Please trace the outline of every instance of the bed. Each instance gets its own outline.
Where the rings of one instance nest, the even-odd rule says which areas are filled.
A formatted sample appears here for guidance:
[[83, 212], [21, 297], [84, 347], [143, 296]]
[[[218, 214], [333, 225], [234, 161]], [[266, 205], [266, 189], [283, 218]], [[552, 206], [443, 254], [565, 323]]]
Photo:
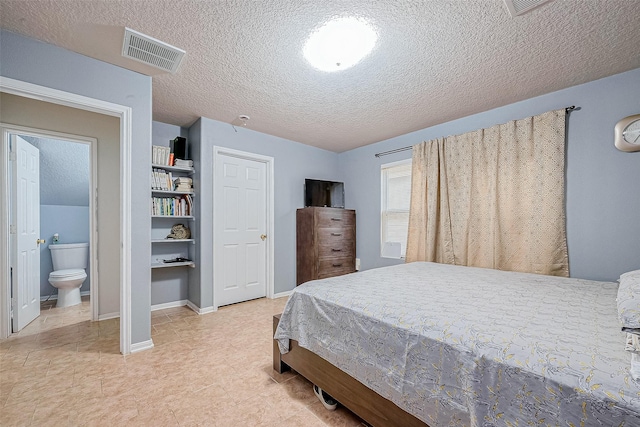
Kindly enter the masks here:
[[279, 318], [274, 321], [274, 368], [281, 370], [289, 366], [331, 394], [339, 401], [372, 425], [485, 426], [501, 425], [640, 426], [640, 383], [629, 376], [630, 354], [624, 351], [626, 335], [621, 331], [616, 308], [617, 283], [591, 281], [432, 263], [417, 262], [305, 283], [295, 289]]

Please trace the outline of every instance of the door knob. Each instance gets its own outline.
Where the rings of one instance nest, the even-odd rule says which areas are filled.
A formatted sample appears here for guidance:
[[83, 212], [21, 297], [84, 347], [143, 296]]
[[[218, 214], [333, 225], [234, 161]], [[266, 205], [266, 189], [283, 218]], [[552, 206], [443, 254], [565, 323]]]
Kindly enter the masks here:
[[37, 239], [37, 245], [42, 244], [46, 243], [45, 242], [45, 239]]
[[265, 239], [266, 241], [267, 236], [266, 234], [261, 234], [260, 238], [264, 241]]

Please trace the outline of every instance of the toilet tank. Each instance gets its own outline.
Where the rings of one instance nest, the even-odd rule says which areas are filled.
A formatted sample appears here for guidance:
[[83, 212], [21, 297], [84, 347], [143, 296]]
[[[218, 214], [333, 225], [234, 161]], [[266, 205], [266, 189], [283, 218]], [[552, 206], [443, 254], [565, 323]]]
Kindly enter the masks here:
[[89, 243], [74, 243], [72, 244], [50, 244], [49, 247], [51, 253], [54, 271], [69, 269], [85, 269], [87, 266], [89, 250]]

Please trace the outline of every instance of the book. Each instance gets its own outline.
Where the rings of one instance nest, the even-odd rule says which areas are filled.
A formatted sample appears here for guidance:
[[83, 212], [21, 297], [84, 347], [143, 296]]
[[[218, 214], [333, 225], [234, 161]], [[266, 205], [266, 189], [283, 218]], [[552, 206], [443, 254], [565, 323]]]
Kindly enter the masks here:
[[193, 167], [193, 160], [177, 159], [177, 157], [174, 161], [174, 166], [183, 167], [189, 167], [187, 168]]
[[156, 188], [157, 190], [161, 190], [161, 183], [158, 169], [154, 169], [154, 173]]
[[177, 137], [170, 141], [170, 152], [174, 154], [174, 159], [185, 159], [186, 155], [186, 138], [181, 137]]

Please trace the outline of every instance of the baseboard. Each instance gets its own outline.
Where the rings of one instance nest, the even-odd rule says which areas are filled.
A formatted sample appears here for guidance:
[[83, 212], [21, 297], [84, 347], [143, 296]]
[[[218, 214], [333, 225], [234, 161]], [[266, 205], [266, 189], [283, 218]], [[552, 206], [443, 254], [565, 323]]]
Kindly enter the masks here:
[[176, 301], [165, 303], [152, 305], [151, 307], [151, 311], [153, 311], [171, 308], [184, 306], [188, 304], [188, 300], [178, 300], [180, 301]]
[[154, 346], [152, 339], [145, 341], [137, 343], [132, 343], [130, 348], [130, 352], [131, 354], [146, 350], [152, 349]]
[[208, 314], [209, 313], [216, 311], [213, 306], [202, 308], [201, 308], [197, 306], [193, 303], [191, 301], [187, 300], [185, 305], [193, 311], [200, 315]]
[[108, 313], [99, 315], [98, 317], [98, 321], [109, 320], [109, 319], [118, 318], [120, 317], [120, 313], [118, 312], [114, 312], [112, 313]]
[[[49, 300], [57, 300], [58, 298], [58, 294], [53, 294], [49, 296], [41, 296], [40, 299], [41, 302]], [[80, 292], [81, 297], [84, 296], [90, 296], [90, 291], [84, 291]]]
[[293, 292], [293, 290], [289, 290], [291, 291], [287, 291], [274, 294], [271, 298], [271, 299], [275, 299], [283, 297], [287, 297], [291, 295]]

